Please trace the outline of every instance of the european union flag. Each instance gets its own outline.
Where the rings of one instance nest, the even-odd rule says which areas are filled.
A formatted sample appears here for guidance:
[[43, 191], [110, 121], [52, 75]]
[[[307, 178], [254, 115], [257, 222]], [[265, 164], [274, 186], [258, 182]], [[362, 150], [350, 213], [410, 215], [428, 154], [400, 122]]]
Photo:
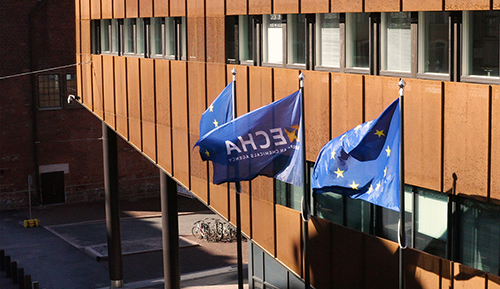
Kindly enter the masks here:
[[214, 172], [213, 180], [214, 184], [250, 180], [259, 175], [278, 178], [283, 181], [297, 185], [302, 185], [302, 175], [301, 150], [299, 128], [301, 113], [300, 101], [302, 92], [298, 91], [287, 97], [248, 113], [220, 126], [201, 137], [195, 145], [200, 147], [200, 154], [205, 155], [204, 160], [208, 159], [213, 162]]
[[[200, 138], [212, 130], [232, 120], [233, 120], [233, 93], [232, 95], [233, 82], [230, 82], [225, 88], [201, 116], [200, 125]], [[205, 160], [203, 154], [201, 158]]]
[[396, 211], [400, 210], [399, 156], [400, 150], [400, 122], [399, 99], [397, 99], [376, 119], [357, 126], [327, 143], [322, 149], [315, 164], [311, 182], [311, 185], [315, 193], [333, 192], [347, 195], [355, 199], [362, 199], [371, 203]]

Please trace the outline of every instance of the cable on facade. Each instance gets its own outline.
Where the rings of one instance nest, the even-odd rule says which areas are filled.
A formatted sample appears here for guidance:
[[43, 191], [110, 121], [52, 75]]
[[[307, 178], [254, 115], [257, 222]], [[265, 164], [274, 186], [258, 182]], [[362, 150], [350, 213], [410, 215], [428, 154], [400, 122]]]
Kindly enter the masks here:
[[61, 69], [79, 65], [87, 64], [93, 62], [91, 61], [86, 61], [88, 62], [84, 62], [73, 64], [67, 65], [40, 70], [28, 72], [17, 74], [5, 76], [0, 77], [0, 80], [2, 80], [17, 77], [33, 74], [46, 72], [49, 71]]

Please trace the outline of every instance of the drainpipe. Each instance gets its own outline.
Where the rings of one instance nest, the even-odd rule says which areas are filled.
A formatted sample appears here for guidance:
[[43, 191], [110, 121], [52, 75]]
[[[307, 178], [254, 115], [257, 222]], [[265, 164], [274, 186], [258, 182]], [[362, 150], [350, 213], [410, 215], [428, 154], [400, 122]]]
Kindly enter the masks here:
[[[38, 148], [38, 132], [36, 118], [37, 113], [36, 80], [36, 75], [31, 73], [31, 81], [32, 101], [31, 105], [32, 111], [32, 126], [33, 142], [34, 164], [34, 170], [35, 202], [41, 204], [40, 185], [39, 167]], [[28, 26], [29, 48], [29, 71], [34, 71], [33, 38], [33, 18], [39, 10], [47, 1], [41, 0], [37, 0], [38, 3], [36, 5], [28, 14]]]

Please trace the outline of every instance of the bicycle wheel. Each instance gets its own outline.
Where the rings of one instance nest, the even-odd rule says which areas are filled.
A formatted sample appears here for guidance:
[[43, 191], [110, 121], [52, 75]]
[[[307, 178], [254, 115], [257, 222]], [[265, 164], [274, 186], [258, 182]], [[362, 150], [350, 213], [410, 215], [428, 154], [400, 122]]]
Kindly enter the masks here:
[[191, 231], [193, 236], [198, 239], [202, 239], [202, 235], [200, 229], [199, 224], [200, 223], [196, 222], [193, 227]]

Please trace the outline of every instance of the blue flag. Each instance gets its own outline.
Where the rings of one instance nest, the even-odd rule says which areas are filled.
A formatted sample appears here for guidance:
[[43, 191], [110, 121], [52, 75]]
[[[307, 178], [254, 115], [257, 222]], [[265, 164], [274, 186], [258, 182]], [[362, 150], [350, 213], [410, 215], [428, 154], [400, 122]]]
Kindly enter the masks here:
[[200, 125], [200, 138], [212, 130], [232, 120], [233, 120], [233, 97], [232, 93], [233, 83], [231, 81], [201, 116]]
[[327, 143], [322, 149], [315, 164], [311, 182], [311, 186], [316, 193], [333, 192], [349, 196], [355, 199], [362, 199], [371, 203], [396, 211], [400, 210], [399, 154], [400, 150], [400, 122], [399, 99], [397, 99], [376, 119], [357, 126]]
[[216, 128], [200, 138], [195, 145], [200, 147], [200, 153], [204, 155], [204, 159], [213, 161], [214, 173], [213, 180], [214, 184], [220, 184], [224, 182], [233, 182], [250, 180], [260, 175], [277, 178], [281, 180], [298, 186], [302, 186], [302, 173], [301, 150], [299, 128], [301, 113], [301, 92], [297, 91], [289, 96], [241, 116], [234, 120]]

